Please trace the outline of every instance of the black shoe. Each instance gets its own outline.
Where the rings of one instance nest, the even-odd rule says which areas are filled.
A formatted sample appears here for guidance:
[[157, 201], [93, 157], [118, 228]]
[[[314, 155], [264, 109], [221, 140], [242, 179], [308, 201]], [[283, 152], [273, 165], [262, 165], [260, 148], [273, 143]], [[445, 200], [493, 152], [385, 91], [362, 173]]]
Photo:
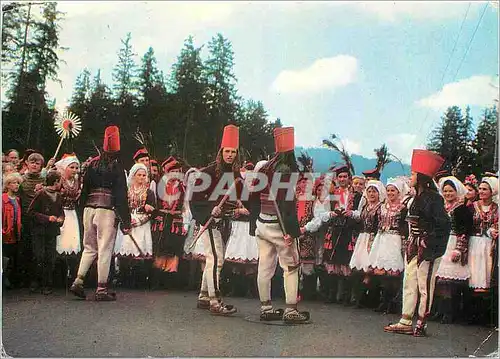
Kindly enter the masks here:
[[41, 291], [42, 294], [45, 295], [49, 295], [53, 293], [53, 289], [50, 287], [44, 287]]
[[69, 290], [72, 293], [76, 296], [80, 298], [85, 299], [86, 297], [86, 295], [84, 291], [83, 285], [73, 283]]
[[101, 291], [95, 293], [95, 300], [98, 301], [116, 301], [116, 293], [111, 293], [107, 291]]

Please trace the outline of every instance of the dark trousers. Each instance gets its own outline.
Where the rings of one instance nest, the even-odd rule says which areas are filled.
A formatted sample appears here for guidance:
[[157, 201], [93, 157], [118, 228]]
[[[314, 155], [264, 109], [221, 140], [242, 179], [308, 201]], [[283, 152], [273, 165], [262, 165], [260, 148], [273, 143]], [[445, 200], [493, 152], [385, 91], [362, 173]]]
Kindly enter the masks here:
[[4, 260], [7, 259], [7, 263], [4, 266], [3, 271], [4, 277], [10, 285], [18, 285], [17, 281], [19, 277], [18, 274], [18, 243], [13, 243], [9, 244], [3, 243], [2, 248], [2, 255], [4, 258]]
[[35, 235], [33, 239], [33, 252], [35, 259], [36, 267], [34, 279], [44, 287], [51, 287], [53, 284], [53, 275], [56, 258], [56, 235], [48, 233]]

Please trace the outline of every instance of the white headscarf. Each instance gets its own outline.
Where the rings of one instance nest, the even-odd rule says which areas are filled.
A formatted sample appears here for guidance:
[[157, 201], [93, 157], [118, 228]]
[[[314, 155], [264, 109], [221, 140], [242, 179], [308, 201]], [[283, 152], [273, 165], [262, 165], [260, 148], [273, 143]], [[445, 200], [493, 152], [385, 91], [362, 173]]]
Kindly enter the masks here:
[[137, 164], [134, 164], [129, 172], [127, 179], [127, 184], [129, 188], [131, 187], [135, 174], [140, 170], [144, 170], [146, 173], [147, 182], [149, 182], [149, 176], [147, 168], [144, 164], [140, 163], [135, 163]]
[[482, 178], [481, 182], [487, 183], [490, 187], [492, 191], [492, 195], [493, 199], [497, 204], [499, 199], [498, 200], [499, 187], [498, 189], [499, 183], [498, 178], [494, 177], [486, 177]]
[[80, 167], [80, 162], [76, 156], [68, 156], [64, 158], [55, 163], [55, 165], [58, 171], [59, 171], [62, 175], [66, 169], [69, 165], [73, 163], [77, 163]]
[[267, 164], [268, 161], [266, 160], [262, 160], [258, 162], [257, 162], [254, 168], [253, 172], [257, 172], [266, 164]]
[[386, 188], [390, 185], [394, 186], [398, 190], [400, 198], [404, 198], [409, 192], [410, 188], [405, 177], [394, 177], [396, 178], [391, 178], [387, 180]]
[[445, 187], [445, 182], [449, 181], [452, 182], [457, 192], [458, 197], [461, 198], [465, 197], [465, 196], [468, 192], [468, 190], [463, 183], [454, 176], [447, 176], [439, 179], [438, 186], [440, 194], [443, 195], [444, 185]]
[[366, 186], [363, 194], [367, 199], [367, 192], [368, 188], [373, 187], [378, 191], [379, 195], [379, 200], [380, 202], [384, 202], [387, 197], [387, 193], [384, 185], [381, 181], [375, 180], [369, 180], [366, 184]]

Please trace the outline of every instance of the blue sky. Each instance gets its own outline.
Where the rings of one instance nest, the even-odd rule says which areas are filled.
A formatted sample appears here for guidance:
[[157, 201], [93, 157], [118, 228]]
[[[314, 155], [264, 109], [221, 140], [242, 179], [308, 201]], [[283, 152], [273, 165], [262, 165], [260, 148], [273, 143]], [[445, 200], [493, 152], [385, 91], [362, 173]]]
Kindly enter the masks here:
[[[272, 117], [280, 117], [285, 125], [296, 126], [296, 145], [317, 146], [332, 133], [340, 135], [350, 152], [372, 157], [374, 148], [386, 143], [392, 153], [408, 161], [412, 148], [421, 147], [427, 142], [428, 134], [448, 105], [471, 106], [473, 116], [478, 120], [482, 108], [493, 104], [498, 92], [490, 83], [498, 84], [498, 9], [496, 4], [489, 2], [468, 54], [455, 78], [456, 73], [486, 3], [480, 2], [246, 2], [92, 2], [62, 1], [58, 7], [67, 14], [61, 30], [61, 45], [70, 48], [60, 55], [68, 64], [61, 64], [59, 75], [63, 85], [49, 84], [48, 91], [62, 107], [69, 100], [76, 76], [85, 67], [94, 72], [100, 67], [107, 84], [111, 85], [111, 72], [116, 63], [120, 40], [129, 30], [132, 34], [132, 44], [139, 60], [150, 45], [154, 48], [160, 68], [169, 73], [187, 35], [193, 35], [197, 46], [206, 43], [219, 31], [232, 42], [235, 55], [235, 73], [239, 81], [237, 87], [243, 97], [262, 101]], [[470, 4], [469, 11], [443, 82], [442, 78], [465, 14]]]

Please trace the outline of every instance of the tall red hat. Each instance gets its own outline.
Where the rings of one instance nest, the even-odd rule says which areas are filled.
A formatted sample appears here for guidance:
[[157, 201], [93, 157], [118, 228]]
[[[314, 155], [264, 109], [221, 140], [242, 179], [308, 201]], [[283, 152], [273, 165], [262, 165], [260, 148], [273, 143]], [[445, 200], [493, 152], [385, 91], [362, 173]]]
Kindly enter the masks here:
[[116, 126], [108, 126], [105, 130], [104, 139], [103, 150], [106, 152], [115, 152], [120, 151], [120, 137], [119, 128]]
[[231, 148], [238, 149], [239, 147], [239, 129], [237, 126], [233, 125], [227, 125], [226, 127], [225, 125], [221, 144], [221, 148]]
[[143, 148], [141, 148], [134, 154], [133, 159], [135, 161], [136, 161], [143, 157], [149, 157], [149, 153], [148, 153], [147, 149]]
[[280, 153], [288, 152], [293, 151], [295, 147], [294, 140], [294, 127], [282, 127], [280, 128], [275, 128], [274, 131], [275, 148], [275, 152]]
[[412, 172], [420, 173], [429, 177], [433, 178], [446, 160], [436, 153], [431, 151], [418, 149], [414, 149], [412, 155], [411, 168]]

